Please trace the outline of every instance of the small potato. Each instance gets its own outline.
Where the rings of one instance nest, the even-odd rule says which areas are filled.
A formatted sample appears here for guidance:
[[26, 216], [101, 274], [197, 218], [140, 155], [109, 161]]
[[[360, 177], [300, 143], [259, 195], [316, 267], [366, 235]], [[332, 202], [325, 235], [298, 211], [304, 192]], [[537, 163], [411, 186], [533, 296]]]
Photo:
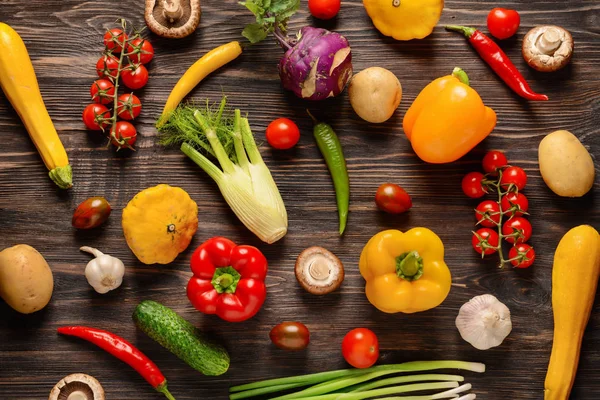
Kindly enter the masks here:
[[351, 104], [355, 112], [363, 119], [372, 123], [382, 123], [389, 119], [393, 114], [401, 102], [402, 96], [402, 87], [400, 82], [394, 74], [386, 69], [378, 67], [370, 67], [360, 72], [353, 77], [349, 86], [349, 95]]
[[593, 161], [588, 151], [581, 143], [575, 135], [565, 130], [559, 130], [548, 135], [540, 142], [538, 155], [539, 159], [539, 166], [542, 177], [546, 184], [555, 194], [565, 197], [580, 197], [586, 194], [593, 186], [595, 177], [595, 170]]
[[20, 313], [29, 314], [44, 308], [50, 300], [53, 290], [53, 276], [49, 266], [41, 254], [31, 246], [21, 244], [3, 250], [0, 254], [0, 296], [7, 304]]

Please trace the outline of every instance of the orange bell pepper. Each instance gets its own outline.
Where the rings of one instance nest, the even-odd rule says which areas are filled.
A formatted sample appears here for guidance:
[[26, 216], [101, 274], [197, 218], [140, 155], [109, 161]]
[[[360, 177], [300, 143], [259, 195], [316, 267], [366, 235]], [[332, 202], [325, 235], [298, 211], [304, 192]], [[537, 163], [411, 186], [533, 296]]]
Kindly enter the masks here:
[[415, 100], [405, 115], [403, 122], [404, 131], [416, 154], [424, 161], [431, 163], [447, 163], [455, 161], [466, 154], [489, 135], [494, 128], [497, 120], [496, 113], [490, 108], [485, 106], [482, 100], [476, 91], [470, 87], [467, 74], [461, 68], [455, 68], [452, 75], [442, 77], [437, 79], [424, 88]]

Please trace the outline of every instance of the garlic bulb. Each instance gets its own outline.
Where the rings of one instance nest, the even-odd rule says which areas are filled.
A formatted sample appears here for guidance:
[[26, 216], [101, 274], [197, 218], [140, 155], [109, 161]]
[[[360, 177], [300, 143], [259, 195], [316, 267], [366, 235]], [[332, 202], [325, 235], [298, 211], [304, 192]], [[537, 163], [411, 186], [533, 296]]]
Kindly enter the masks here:
[[105, 254], [94, 248], [84, 246], [79, 249], [92, 254], [96, 257], [88, 263], [85, 270], [85, 275], [88, 282], [98, 293], [104, 294], [111, 290], [118, 288], [122, 283], [125, 270], [123, 262], [117, 258]]
[[475, 297], [461, 307], [455, 322], [462, 338], [479, 350], [486, 350], [500, 345], [512, 330], [512, 325], [510, 317], [510, 310], [493, 295], [486, 294]]

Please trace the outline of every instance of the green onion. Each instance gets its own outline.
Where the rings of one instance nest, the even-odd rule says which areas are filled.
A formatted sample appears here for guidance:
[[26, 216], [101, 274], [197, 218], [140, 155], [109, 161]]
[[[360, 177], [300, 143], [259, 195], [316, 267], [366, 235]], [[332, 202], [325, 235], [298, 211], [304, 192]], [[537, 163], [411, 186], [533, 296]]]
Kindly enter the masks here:
[[309, 397], [302, 397], [301, 400], [359, 400], [394, 394], [398, 394], [416, 391], [444, 389], [455, 388], [459, 386], [457, 382], [441, 382], [437, 383], [423, 383], [397, 386], [354, 393], [333, 393]]
[[[243, 224], [258, 237], [265, 242], [272, 243], [282, 238], [287, 232], [288, 221], [287, 214], [282, 198], [269, 170], [263, 160], [257, 147], [247, 118], [242, 118], [240, 110], [235, 110], [233, 117], [224, 113], [226, 100], [224, 97], [216, 111], [207, 106], [201, 109], [181, 104], [171, 115], [168, 121], [160, 127], [161, 136], [159, 141], [164, 145], [181, 145], [181, 151], [205, 171], [217, 184], [225, 200]], [[219, 166], [210, 161], [201, 151], [216, 158]]]
[[424, 374], [422, 375], [411, 375], [391, 378], [379, 380], [361, 385], [359, 385], [351, 390], [351, 392], [360, 392], [386, 386], [390, 386], [398, 384], [419, 381], [449, 381], [464, 382], [464, 376], [437, 374]]

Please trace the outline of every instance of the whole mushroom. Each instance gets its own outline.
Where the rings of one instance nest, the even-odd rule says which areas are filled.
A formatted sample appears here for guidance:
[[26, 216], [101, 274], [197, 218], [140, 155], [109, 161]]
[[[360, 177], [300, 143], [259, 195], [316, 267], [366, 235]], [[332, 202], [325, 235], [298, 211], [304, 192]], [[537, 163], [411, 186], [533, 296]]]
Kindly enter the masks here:
[[88, 375], [80, 373], [76, 373], [67, 376], [59, 381], [50, 392], [49, 400], [105, 400], [105, 394], [103, 389], [99, 382], [94, 378]]
[[147, 24], [151, 31], [160, 36], [168, 38], [182, 38], [187, 36], [194, 32], [200, 21], [201, 10], [200, 5], [200, 0], [145, 0], [145, 11], [144, 16]]
[[548, 25], [535, 27], [527, 33], [523, 40], [522, 53], [524, 58], [529, 66], [541, 72], [554, 72], [566, 66], [570, 61], [572, 56], [574, 45], [572, 35], [566, 30], [558, 26]]

